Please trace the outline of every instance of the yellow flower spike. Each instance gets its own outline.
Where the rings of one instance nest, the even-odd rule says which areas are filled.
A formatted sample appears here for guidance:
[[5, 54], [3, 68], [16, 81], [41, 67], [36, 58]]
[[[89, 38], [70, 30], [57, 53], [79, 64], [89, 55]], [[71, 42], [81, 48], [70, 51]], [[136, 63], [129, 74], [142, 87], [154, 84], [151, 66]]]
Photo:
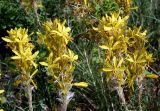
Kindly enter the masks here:
[[[102, 71], [106, 73], [106, 79], [109, 83], [109, 81], [115, 82], [113, 81], [118, 81], [118, 86], [121, 86], [128, 83], [128, 87], [134, 89], [134, 83], [139, 76], [143, 75], [145, 70], [148, 63], [152, 61], [152, 55], [148, 54], [146, 48], [145, 49], [145, 44], [147, 41], [146, 35], [146, 31], [142, 32], [141, 31], [141, 27], [135, 27], [132, 29], [127, 26], [127, 21], [129, 17], [130, 16], [126, 16], [124, 17], [120, 16], [120, 13], [112, 13], [112, 14], [104, 16], [100, 21], [98, 27], [93, 27], [93, 29], [96, 33], [98, 36], [98, 41], [97, 41], [100, 45], [99, 47], [106, 50], [106, 57]], [[158, 76], [153, 76], [153, 78], [155, 77], [156, 78]]]
[[[33, 80], [32, 79], [35, 74], [37, 71], [36, 69], [32, 74], [31, 72], [37, 67], [37, 63], [36, 65], [35, 60], [39, 52], [37, 51], [34, 53], [32, 53], [33, 49], [34, 49], [34, 45], [31, 43], [30, 42], [30, 36], [28, 34], [28, 30], [24, 28], [16, 28], [14, 29], [9, 30], [11, 31], [7, 31], [9, 35], [9, 36], [4, 37], [3, 40], [7, 42], [7, 46], [11, 49], [14, 54], [15, 55], [10, 58], [13, 59], [15, 64], [16, 64], [17, 68], [19, 71], [21, 76], [20, 76], [19, 80], [16, 81], [15, 85], [17, 85], [21, 83], [25, 84], [24, 85], [27, 89], [27, 93], [31, 93], [32, 89], [32, 85], [30, 84], [33, 84], [35, 88], [37, 88]], [[31, 96], [28, 96], [28, 100], [31, 100], [33, 95], [29, 94], [27, 95], [31, 95]], [[29, 102], [31, 102], [30, 106], [31, 108], [32, 101]]]
[[[129, 16], [124, 16], [126, 17], [122, 18], [119, 16], [119, 12], [117, 15], [117, 13], [113, 13], [112, 15], [111, 13], [111, 16], [106, 15], [106, 16], [102, 18], [102, 20], [100, 24], [103, 25], [104, 25], [104, 29], [108, 29], [106, 31], [108, 30], [109, 32], [112, 28], [114, 31], [115, 28], [122, 27], [125, 25], [127, 20], [128, 20]], [[107, 22], [109, 23], [106, 23]]]
[[[70, 28], [65, 26], [66, 22], [67, 21], [65, 21], [61, 23], [59, 19], [55, 19], [52, 23], [51, 21], [45, 23], [44, 26], [44, 33], [38, 33], [39, 38], [40, 40], [38, 41], [43, 41], [43, 45], [44, 43], [48, 49], [49, 53], [49, 55], [46, 61], [44, 62], [40, 62], [40, 64], [47, 67], [48, 69], [48, 73], [52, 78], [53, 79], [49, 82], [55, 84], [58, 90], [59, 96], [61, 99], [63, 104], [68, 104], [69, 100], [68, 101], [68, 97], [70, 94], [72, 86], [73, 76], [72, 74], [74, 70], [73, 62], [78, 59], [78, 55], [75, 55], [67, 46], [68, 43], [72, 41], [72, 39], [70, 33], [71, 29]], [[66, 103], [65, 103], [67, 99], [68, 102]]]
[[80, 87], [84, 88], [83, 87], [85, 88], [86, 87], [88, 87], [88, 83], [84, 82], [81, 82], [77, 83], [73, 83], [73, 86]]

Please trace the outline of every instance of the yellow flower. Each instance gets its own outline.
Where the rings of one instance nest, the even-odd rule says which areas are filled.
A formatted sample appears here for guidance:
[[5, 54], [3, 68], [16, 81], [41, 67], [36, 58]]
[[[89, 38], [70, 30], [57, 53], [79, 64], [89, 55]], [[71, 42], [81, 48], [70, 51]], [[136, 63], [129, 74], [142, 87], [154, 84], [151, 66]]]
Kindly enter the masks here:
[[155, 79], [159, 78], [159, 76], [155, 74], [146, 74], [145, 77], [147, 78], [151, 78]]
[[88, 87], [88, 83], [84, 82], [80, 82], [78, 83], [73, 83], [73, 86], [80, 87]]
[[[116, 57], [113, 57], [113, 59], [112, 59], [112, 64], [107, 63], [107, 67], [106, 67], [102, 69], [104, 72], [117, 72], [117, 71], [124, 71], [125, 69], [124, 67], [122, 67], [122, 63], [124, 62], [123, 58], [122, 58], [119, 60]], [[118, 61], [119, 61], [119, 62]], [[117, 62], [118, 62], [118, 63]]]
[[32, 35], [28, 35], [28, 30], [24, 28], [18, 28], [13, 29], [9, 30], [11, 31], [7, 31], [9, 35], [10, 36], [3, 37], [2, 39], [7, 42], [7, 46], [11, 49], [12, 49], [12, 51], [15, 55], [10, 58], [13, 59], [16, 65], [17, 65], [17, 69], [21, 70], [22, 73], [20, 74], [22, 75], [20, 81], [25, 82], [22, 80], [28, 81], [34, 83], [33, 81], [34, 80], [29, 80], [30, 77], [32, 79], [33, 75], [37, 72], [32, 73], [32, 75], [30, 75], [32, 71], [32, 69], [37, 67], [37, 63], [36, 65], [35, 60], [39, 52], [40, 51], [37, 51], [33, 53], [34, 46], [31, 42], [30, 44], [30, 36]]
[[15, 28], [14, 30], [12, 29], [9, 31], [7, 31], [9, 35], [10, 36], [3, 37], [2, 39], [7, 42], [14, 42], [12, 43], [18, 42], [25, 43], [29, 42], [30, 39], [29, 38], [28, 33], [27, 35], [28, 31], [28, 30], [20, 28], [19, 29]]
[[127, 59], [130, 63], [131, 62], [135, 64], [145, 63], [146, 61], [145, 57], [145, 53], [143, 49], [140, 53], [137, 49], [132, 55], [131, 57], [129, 54]]
[[4, 90], [0, 90], [0, 94], [4, 93]]

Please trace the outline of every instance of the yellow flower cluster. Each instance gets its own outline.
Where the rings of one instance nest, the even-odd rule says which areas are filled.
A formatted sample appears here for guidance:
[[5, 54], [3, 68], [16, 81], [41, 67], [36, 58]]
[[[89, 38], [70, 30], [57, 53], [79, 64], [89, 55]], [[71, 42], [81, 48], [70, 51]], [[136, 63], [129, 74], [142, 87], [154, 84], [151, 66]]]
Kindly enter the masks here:
[[[57, 80], [57, 81], [59, 88], [63, 88], [68, 84], [71, 84], [72, 80], [72, 72], [74, 68], [72, 65], [72, 61], [78, 59], [78, 56], [76, 55], [69, 49], [67, 47], [68, 42], [72, 40], [72, 39], [69, 33], [70, 32], [70, 28], [68, 26], [67, 28], [63, 25], [65, 25], [65, 22], [62, 23], [62, 25], [58, 19], [55, 19], [53, 23], [51, 22], [46, 22], [44, 25], [45, 30], [45, 34], [44, 35], [40, 33], [39, 32], [40, 41], [44, 43], [47, 47], [50, 52], [47, 62], [40, 62], [40, 64], [47, 66], [51, 76], [55, 79], [53, 80]], [[63, 83], [64, 81], [68, 83], [64, 84], [66, 83]]]
[[[9, 47], [15, 55], [10, 58], [13, 59], [17, 67], [17, 68], [21, 73], [21, 78], [18, 83], [19, 85], [19, 83], [30, 84], [32, 81], [33, 85], [35, 85], [32, 79], [32, 78], [37, 71], [36, 67], [37, 67], [37, 63], [36, 65], [35, 60], [39, 52], [37, 51], [34, 53], [32, 53], [34, 48], [34, 46], [31, 42], [30, 37], [30, 35], [28, 35], [28, 30], [20, 28], [19, 29], [15, 28], [16, 29], [10, 29], [12, 30], [8, 31], [9, 36], [3, 37], [2, 39], [7, 42], [7, 47]], [[33, 73], [33, 68], [35, 68], [36, 69]]]
[[[72, 39], [70, 33], [71, 29], [69, 27], [65, 27], [65, 20], [62, 24], [59, 19], [55, 19], [53, 22], [49, 21], [44, 23], [44, 34], [40, 33], [38, 33], [39, 37], [39, 42], [45, 44], [49, 51], [49, 55], [47, 61], [45, 62], [40, 62], [40, 64], [45, 66], [48, 67], [48, 72], [51, 77], [52, 75], [53, 83], [56, 83], [60, 96], [61, 101], [63, 105], [67, 105], [72, 97], [73, 97], [73, 93], [71, 92], [70, 91], [73, 85], [79, 87], [87, 87], [88, 85], [88, 84], [83, 82], [81, 83], [72, 83], [73, 79], [73, 75], [72, 74], [74, 70], [73, 62], [78, 59], [78, 55], [75, 55], [67, 46], [68, 43], [72, 41]], [[68, 106], [64, 106], [62, 107], [66, 107]]]
[[146, 31], [142, 32], [139, 31], [141, 31], [141, 27], [137, 28], [136, 26], [132, 29], [128, 27], [127, 26], [128, 15], [122, 18], [116, 13], [114, 13], [110, 16], [106, 15], [105, 17], [102, 17], [98, 26], [99, 27], [93, 28], [96, 32], [98, 32], [97, 36], [99, 39], [100, 48], [106, 50], [106, 57], [104, 65], [103, 71], [106, 72], [106, 77], [107, 81], [112, 81], [116, 82], [118, 86], [123, 86], [121, 85], [127, 84], [131, 87], [133, 88], [133, 85], [136, 79], [141, 76], [144, 76], [144, 71], [146, 70], [148, 62], [152, 62], [152, 55], [148, 53], [145, 47], [145, 43], [147, 42], [146, 33]]
[[[33, 90], [31, 83], [33, 84], [36, 89], [37, 87], [33, 80], [33, 76], [35, 75], [38, 70], [37, 68], [37, 64], [35, 62], [37, 56], [39, 52], [37, 51], [34, 53], [32, 53], [34, 48], [34, 46], [31, 42], [30, 37], [32, 35], [28, 35], [28, 30], [24, 28], [18, 28], [20, 29], [15, 28], [14, 30], [12, 29], [9, 31], [8, 32], [9, 36], [3, 37], [2, 39], [7, 42], [7, 46], [11, 49], [14, 54], [15, 55], [10, 58], [13, 59], [18, 71], [19, 72], [20, 72], [19, 76], [19, 80], [18, 80], [13, 84], [17, 85], [20, 84], [20, 83], [24, 85], [25, 91], [26, 95], [27, 93], [28, 98], [29, 110], [32, 111], [33, 111], [32, 102], [32, 88]], [[32, 70], [35, 69], [35, 71]]]

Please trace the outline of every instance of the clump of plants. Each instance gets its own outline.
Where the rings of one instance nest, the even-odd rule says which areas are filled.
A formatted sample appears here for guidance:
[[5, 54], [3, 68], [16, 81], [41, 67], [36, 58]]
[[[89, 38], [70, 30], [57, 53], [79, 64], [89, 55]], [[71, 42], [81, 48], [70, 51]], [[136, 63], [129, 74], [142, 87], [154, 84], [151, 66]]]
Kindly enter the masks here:
[[[140, 27], [129, 27], [128, 24], [129, 15], [131, 14], [133, 0], [57, 0], [21, 0], [18, 2], [32, 19], [36, 18], [37, 22], [32, 22], [39, 28], [40, 32], [37, 33], [38, 37], [38, 42], [36, 41], [37, 37], [31, 40], [31, 34], [28, 34], [28, 30], [24, 28], [12, 29], [7, 33], [10, 34], [2, 39], [7, 42], [7, 45], [12, 51], [13, 56], [11, 58], [16, 67], [16, 71], [18, 75], [14, 84], [23, 86], [25, 90], [24, 90], [28, 98], [29, 107], [29, 111], [44, 109], [42, 110], [49, 110], [53, 108], [57, 111], [57, 103], [52, 103], [52, 98], [54, 94], [59, 102], [59, 111], [66, 111], [70, 102], [74, 98], [75, 93], [79, 94], [75, 100], [73, 109], [77, 110], [130, 110], [133, 105], [135, 100], [138, 100], [138, 109], [142, 111], [145, 105], [142, 106], [141, 98], [143, 89], [145, 89], [145, 95], [149, 92], [150, 88], [147, 89], [143, 86], [144, 82], [144, 78], [159, 78], [158, 72], [154, 71], [157, 74], [151, 74], [147, 71], [150, 63], [153, 62], [152, 55], [147, 50], [147, 45], [148, 41], [147, 36], [147, 31], [145, 31]], [[39, 90], [33, 96], [33, 101], [32, 98], [32, 90], [37, 87], [33, 79], [38, 70], [36, 60], [38, 55], [41, 66], [39, 67], [41, 70], [45, 69], [47, 75], [39, 74], [36, 80], [39, 81], [38, 86]], [[41, 28], [41, 17], [45, 15], [47, 17], [56, 17], [63, 18], [67, 20], [68, 25], [72, 27], [73, 31], [71, 36], [71, 28], [66, 26], [66, 21], [62, 22], [58, 19], [54, 19], [53, 21], [46, 21]], [[87, 87], [89, 83], [91, 87], [81, 90], [73, 89], [73, 86], [80, 87]], [[156, 96], [151, 99], [158, 97], [158, 84], [155, 89], [153, 86], [153, 95], [156, 91]], [[39, 45], [40, 54], [35, 49], [33, 42], [37, 44], [37, 49]], [[139, 92], [130, 98], [134, 91]], [[122, 104], [122, 109], [119, 106], [119, 98]], [[6, 23], [1, 27], [6, 30]], [[12, 20], [18, 16], [14, 16], [9, 18]], [[76, 50], [76, 55], [71, 49]], [[88, 83], [84, 82], [75, 82], [78, 81], [87, 81]], [[20, 102], [20, 106], [25, 107], [25, 102], [23, 106]], [[75, 63], [77, 63], [76, 72], [75, 69]], [[4, 92], [4, 90], [0, 90], [0, 94]], [[32, 107], [32, 101], [36, 103]], [[140, 0], [136, 3], [142, 4]], [[10, 93], [10, 89], [9, 91], [5, 89], [5, 91]], [[74, 36], [75, 40], [74, 42], [72, 36]], [[81, 102], [85, 103], [83, 107]], [[135, 20], [133, 15], [133, 17], [133, 23]], [[18, 108], [14, 104], [13, 107]], [[137, 25], [140, 23], [137, 20]], [[60, 11], [58, 7], [62, 8]], [[90, 109], [86, 107], [91, 106]], [[8, 75], [7, 72], [4, 76]], [[156, 22], [158, 20], [154, 18]], [[71, 41], [73, 44], [69, 44]], [[152, 96], [152, 93], [148, 94]], [[2, 108], [10, 109], [5, 107]], [[20, 108], [18, 109], [25, 110]]]
[[141, 27], [137, 27], [131, 28], [127, 26], [128, 16], [122, 17], [121, 17], [119, 13], [112, 13], [111, 15], [107, 15], [103, 17], [100, 21], [98, 26], [93, 28], [96, 33], [95, 32], [98, 41], [99, 47], [104, 50], [106, 54], [104, 64], [104, 68], [103, 66], [102, 70], [104, 73], [107, 83], [112, 86], [114, 90], [117, 90], [119, 96], [126, 110], [128, 110], [126, 101], [124, 95], [123, 89], [127, 87], [132, 88], [130, 89], [134, 90], [134, 84], [136, 81], [141, 91], [142, 85], [142, 81], [145, 75], [145, 72], [150, 61], [151, 63], [152, 61], [152, 54], [149, 54], [145, 46], [147, 42], [146, 31], [142, 32], [141, 31]]
[[18, 28], [20, 29], [14, 28], [16, 29], [12, 29], [9, 31], [8, 32], [9, 35], [5, 37], [2, 38], [3, 40], [7, 42], [7, 47], [9, 47], [12, 51], [14, 55], [11, 58], [16, 66], [16, 71], [18, 72], [19, 76], [19, 80], [17, 80], [16, 84], [23, 84], [23, 85], [25, 89], [25, 93], [27, 94], [29, 106], [29, 111], [33, 111], [32, 100], [32, 91], [35, 86], [36, 89], [36, 84], [34, 83], [33, 78], [37, 71], [38, 71], [36, 62], [36, 58], [39, 52], [37, 51], [33, 53], [34, 46], [31, 42], [30, 35], [28, 35], [28, 30], [24, 28]]
[[52, 77], [51, 81], [56, 87], [58, 91], [58, 96], [59, 96], [58, 100], [59, 100], [61, 104], [60, 109], [62, 111], [66, 111], [67, 109], [67, 107], [71, 99], [73, 98], [74, 94], [71, 90], [73, 85], [75, 86], [82, 87], [87, 87], [88, 85], [87, 83], [83, 82], [77, 83], [73, 83], [73, 74], [74, 68], [75, 68], [73, 63], [78, 59], [78, 55], [76, 55], [67, 47], [68, 43], [72, 41], [72, 38], [70, 33], [71, 29], [69, 27], [65, 27], [65, 20], [62, 24], [59, 19], [55, 19], [52, 23], [52, 21], [48, 21], [44, 23], [44, 33], [38, 33], [39, 37], [39, 41], [44, 44], [47, 48], [49, 52], [49, 55], [46, 61], [47, 62], [40, 62], [40, 64], [47, 67], [47, 71], [48, 75]]

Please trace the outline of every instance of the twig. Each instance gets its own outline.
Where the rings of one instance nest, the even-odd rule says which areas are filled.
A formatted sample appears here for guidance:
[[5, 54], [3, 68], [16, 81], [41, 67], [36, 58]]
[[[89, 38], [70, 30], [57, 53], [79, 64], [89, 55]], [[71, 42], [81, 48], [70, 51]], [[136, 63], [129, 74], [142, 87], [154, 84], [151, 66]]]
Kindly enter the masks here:
[[148, 65], [148, 66], [154, 73], [158, 74], [158, 72], [154, 69]]
[[88, 100], [87, 101], [92, 107], [93, 108], [97, 110], [98, 108], [98, 107], [94, 105], [90, 99], [84, 94], [79, 93], [81, 94], [80, 95], [84, 97], [84, 99]]

